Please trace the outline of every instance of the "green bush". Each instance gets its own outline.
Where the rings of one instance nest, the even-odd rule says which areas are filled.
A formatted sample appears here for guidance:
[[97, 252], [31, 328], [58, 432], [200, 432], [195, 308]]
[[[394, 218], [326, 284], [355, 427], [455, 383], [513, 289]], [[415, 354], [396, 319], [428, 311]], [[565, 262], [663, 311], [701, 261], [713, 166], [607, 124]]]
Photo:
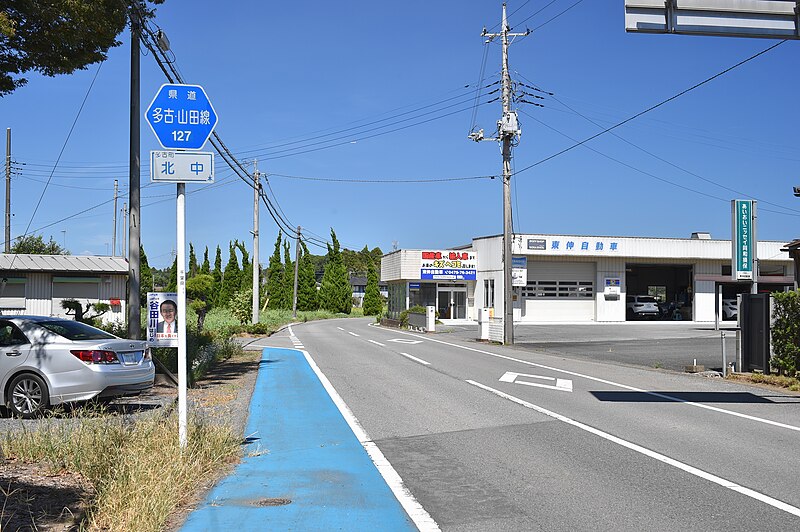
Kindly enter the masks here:
[[771, 328], [772, 343], [774, 355], [769, 363], [780, 372], [794, 377], [800, 370], [800, 291], [792, 291], [790, 292], [776, 292], [771, 295], [774, 301], [774, 322]]
[[408, 325], [408, 317], [409, 313], [425, 314], [427, 308], [417, 305], [401, 312], [400, 315], [400, 327], [405, 329]]

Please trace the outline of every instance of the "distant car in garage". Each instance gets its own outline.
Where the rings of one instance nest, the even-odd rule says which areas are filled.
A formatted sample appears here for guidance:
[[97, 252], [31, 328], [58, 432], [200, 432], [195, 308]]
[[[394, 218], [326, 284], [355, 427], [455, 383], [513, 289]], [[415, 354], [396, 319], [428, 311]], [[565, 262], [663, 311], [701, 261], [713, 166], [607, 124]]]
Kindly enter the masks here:
[[629, 295], [626, 299], [626, 309], [628, 319], [648, 319], [646, 318], [657, 319], [660, 315], [660, 311], [658, 305], [658, 301], [654, 296], [638, 295]]
[[65, 403], [138, 394], [153, 387], [154, 380], [154, 365], [145, 341], [122, 339], [104, 331], [80, 322], [60, 318], [37, 316], [0, 316], [0, 400], [13, 415], [29, 419], [42, 414], [49, 406]]
[[733, 320], [738, 318], [738, 309], [737, 298], [732, 299], [722, 299], [722, 305], [723, 319]]

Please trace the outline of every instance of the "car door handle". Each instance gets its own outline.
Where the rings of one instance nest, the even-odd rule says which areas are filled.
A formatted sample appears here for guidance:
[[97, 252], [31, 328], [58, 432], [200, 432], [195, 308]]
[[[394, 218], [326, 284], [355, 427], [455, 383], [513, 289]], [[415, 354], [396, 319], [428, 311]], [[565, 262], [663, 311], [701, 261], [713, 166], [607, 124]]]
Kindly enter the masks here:
[[5, 353], [7, 357], [8, 356], [13, 357], [20, 356], [22, 353], [19, 351], [9, 351]]

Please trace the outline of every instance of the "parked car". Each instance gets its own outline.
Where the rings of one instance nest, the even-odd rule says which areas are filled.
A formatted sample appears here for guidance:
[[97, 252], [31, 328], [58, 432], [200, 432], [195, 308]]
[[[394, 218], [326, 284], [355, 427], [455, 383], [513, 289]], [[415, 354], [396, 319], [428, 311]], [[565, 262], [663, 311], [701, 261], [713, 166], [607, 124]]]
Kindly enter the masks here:
[[35, 417], [53, 405], [138, 394], [151, 388], [154, 382], [154, 365], [145, 341], [122, 339], [99, 329], [76, 321], [59, 318], [36, 316], [0, 316], [0, 388], [3, 403], [12, 415], [27, 418]]
[[626, 299], [626, 305], [627, 315], [629, 319], [659, 318], [661, 313], [658, 306], [658, 301], [654, 296], [636, 295], [629, 295]]
[[722, 307], [723, 319], [733, 320], [738, 318], [738, 309], [737, 298], [731, 299], [722, 299]]

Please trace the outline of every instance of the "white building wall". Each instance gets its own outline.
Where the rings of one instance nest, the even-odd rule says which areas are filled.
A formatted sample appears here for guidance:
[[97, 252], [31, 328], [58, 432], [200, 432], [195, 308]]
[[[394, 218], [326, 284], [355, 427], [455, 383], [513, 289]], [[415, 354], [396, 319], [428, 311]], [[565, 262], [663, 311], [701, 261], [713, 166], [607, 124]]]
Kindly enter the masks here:
[[700, 260], [694, 264], [693, 271], [694, 278], [693, 295], [693, 321], [710, 322], [715, 321], [715, 289], [716, 285], [715, 281], [701, 280], [696, 279], [698, 275], [720, 275], [721, 269], [720, 261]]
[[[597, 259], [596, 290], [596, 322], [624, 322], [626, 319], [626, 297], [627, 289], [625, 285], [625, 270], [626, 264], [624, 258], [607, 257]], [[620, 279], [620, 295], [618, 299], [606, 299], [604, 292], [606, 278], [616, 278]]]
[[100, 285], [99, 301], [110, 304], [112, 299], [120, 300], [120, 305], [111, 305], [111, 311], [101, 316], [104, 322], [111, 322], [124, 323], [127, 317], [126, 302], [127, 289], [126, 276], [116, 275], [103, 275]]
[[26, 273], [26, 304], [25, 313], [30, 315], [45, 316], [52, 316], [52, 284], [51, 280], [52, 276], [50, 273]]

